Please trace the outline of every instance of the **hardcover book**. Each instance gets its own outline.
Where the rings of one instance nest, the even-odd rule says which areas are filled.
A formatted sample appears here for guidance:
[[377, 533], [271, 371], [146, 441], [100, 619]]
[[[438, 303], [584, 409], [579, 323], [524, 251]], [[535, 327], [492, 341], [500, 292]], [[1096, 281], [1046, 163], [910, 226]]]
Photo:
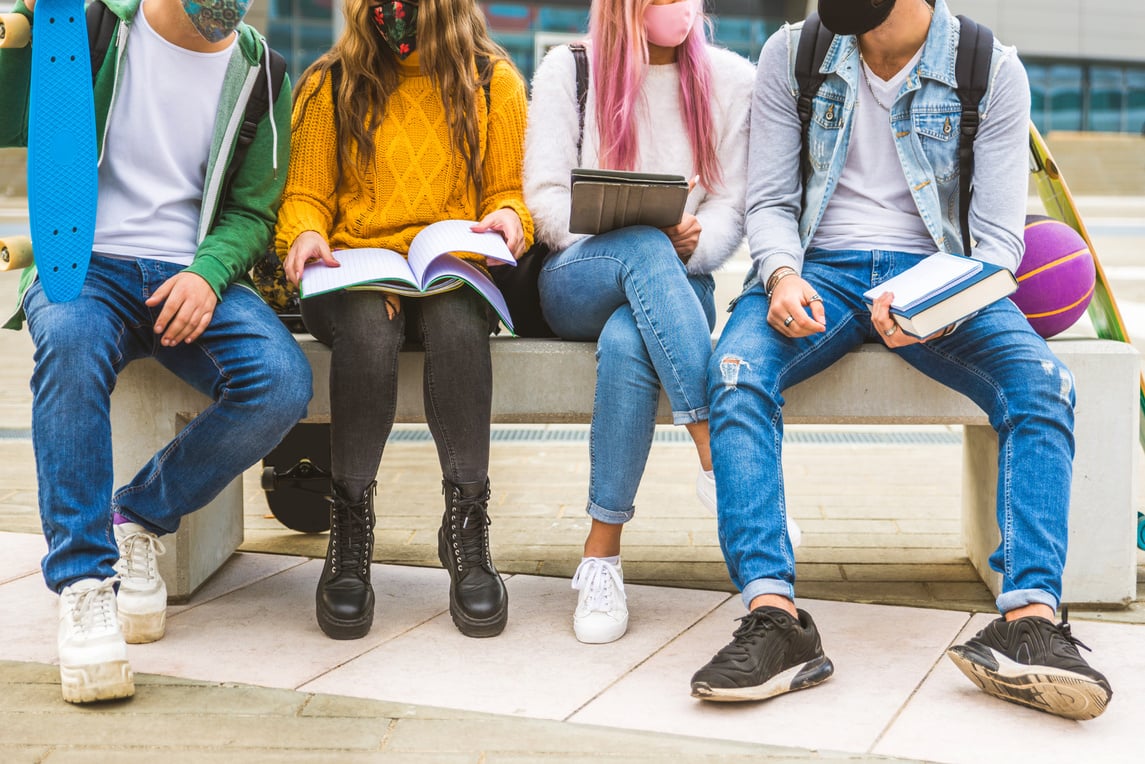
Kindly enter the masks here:
[[937, 252], [913, 267], [864, 293], [864, 298], [869, 305], [884, 292], [893, 292], [891, 315], [903, 331], [917, 338], [925, 338], [950, 325], [1017, 291], [1017, 281], [1011, 272], [1002, 267], [971, 258]]
[[690, 187], [686, 179], [680, 175], [651, 174], [614, 170], [600, 170], [574, 168], [571, 177], [571, 205], [569, 231], [573, 233], [598, 234], [634, 225], [647, 225], [660, 228], [673, 226], [681, 221]]
[[300, 294], [303, 299], [341, 289], [373, 289], [409, 296], [423, 296], [452, 290], [467, 285], [479, 293], [494, 309], [504, 324], [512, 331], [512, 320], [502, 294], [490, 278], [479, 267], [453, 254], [461, 252], [479, 255], [513, 266], [517, 264], [500, 234], [492, 231], [477, 233], [470, 230], [475, 221], [445, 220], [427, 226], [415, 236], [409, 247], [408, 258], [395, 251], [382, 248], [364, 248], [337, 250], [333, 254], [341, 267], [328, 267], [319, 260], [305, 265], [300, 284]]

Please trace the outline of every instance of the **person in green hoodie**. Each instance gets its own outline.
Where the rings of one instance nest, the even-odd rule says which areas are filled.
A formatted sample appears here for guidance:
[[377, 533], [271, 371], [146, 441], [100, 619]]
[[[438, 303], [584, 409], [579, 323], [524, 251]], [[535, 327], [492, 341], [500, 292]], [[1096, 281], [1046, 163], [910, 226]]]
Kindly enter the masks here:
[[[135, 689], [125, 644], [155, 641], [165, 633], [166, 588], [155, 564], [164, 547], [157, 536], [175, 532], [182, 516], [205, 505], [244, 470], [272, 449], [304, 413], [312, 391], [309, 365], [291, 335], [245, 279], [248, 269], [269, 244], [289, 157], [290, 86], [285, 77], [278, 92], [264, 92], [269, 105], [247, 150], [235, 159], [236, 136], [253, 84], [273, 81], [258, 74], [266, 67], [265, 39], [241, 21], [250, 0], [94, 0], [106, 4], [115, 28], [93, 82], [99, 157], [98, 208], [92, 258], [80, 297], [69, 302], [49, 302], [32, 267], [22, 275], [17, 310], [5, 326], [17, 330], [26, 319], [34, 344], [32, 427], [41, 518], [48, 549], [41, 566], [48, 587], [60, 594], [59, 663], [63, 698], [72, 703], [130, 697]], [[150, 356], [215, 401], [145, 464], [127, 485], [114, 489], [109, 399], [118, 375], [131, 360]], [[8, 118], [0, 122], [0, 146], [26, 146], [31, 49], [0, 49], [0, 101]], [[17, 0], [14, 11], [31, 18], [34, 0]]]

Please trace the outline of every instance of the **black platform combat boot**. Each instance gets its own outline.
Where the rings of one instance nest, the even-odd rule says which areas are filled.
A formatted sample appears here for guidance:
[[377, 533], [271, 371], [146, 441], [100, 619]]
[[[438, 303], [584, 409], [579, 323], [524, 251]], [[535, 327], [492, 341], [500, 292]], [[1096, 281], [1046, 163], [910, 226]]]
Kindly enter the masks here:
[[490, 522], [487, 510], [489, 484], [487, 480], [483, 483], [454, 483], [443, 481], [445, 509], [439, 535], [439, 559], [450, 574], [450, 612], [455, 624], [462, 633], [471, 637], [489, 637], [501, 633], [507, 622], [507, 591], [491, 560], [488, 529]]
[[363, 637], [369, 632], [373, 620], [375, 599], [370, 577], [375, 519], [373, 504], [376, 483], [371, 483], [357, 499], [349, 499], [340, 485], [334, 484], [334, 495], [330, 497], [331, 509], [331, 525], [326, 560], [316, 591], [316, 613], [318, 624], [326, 635], [334, 639], [354, 639]]

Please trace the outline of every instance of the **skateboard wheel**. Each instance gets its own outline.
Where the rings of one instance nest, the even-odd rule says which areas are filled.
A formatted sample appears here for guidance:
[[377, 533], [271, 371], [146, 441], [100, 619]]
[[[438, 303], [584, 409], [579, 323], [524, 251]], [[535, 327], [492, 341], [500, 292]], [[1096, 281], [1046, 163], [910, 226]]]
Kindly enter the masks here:
[[1145, 550], [1145, 514], [1138, 513], [1137, 538], [1138, 549]]
[[0, 271], [18, 270], [31, 266], [33, 262], [32, 240], [26, 236], [14, 236], [6, 239], [0, 239]]
[[30, 26], [27, 16], [17, 13], [0, 14], [0, 48], [22, 48], [28, 45], [30, 38]]
[[277, 478], [275, 467], [268, 466], [263, 468], [260, 479], [262, 491], [271, 492], [275, 490]]

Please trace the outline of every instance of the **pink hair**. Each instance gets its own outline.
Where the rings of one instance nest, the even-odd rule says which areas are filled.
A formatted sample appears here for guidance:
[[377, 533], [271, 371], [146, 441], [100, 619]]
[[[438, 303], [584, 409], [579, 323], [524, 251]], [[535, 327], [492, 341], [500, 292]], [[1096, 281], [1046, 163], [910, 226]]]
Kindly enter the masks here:
[[[596, 118], [600, 139], [600, 163], [603, 168], [629, 170], [634, 169], [638, 150], [636, 143], [636, 114], [641, 90], [648, 68], [647, 40], [643, 24], [643, 12], [652, 0], [593, 0], [589, 25]], [[704, 188], [713, 189], [723, 181], [717, 154], [711, 109], [712, 77], [708, 51], [707, 19], [701, 8], [691, 31], [676, 52], [680, 76], [681, 108], [693, 154], [693, 165]], [[701, 0], [678, 0], [682, 2], [701, 2]]]

